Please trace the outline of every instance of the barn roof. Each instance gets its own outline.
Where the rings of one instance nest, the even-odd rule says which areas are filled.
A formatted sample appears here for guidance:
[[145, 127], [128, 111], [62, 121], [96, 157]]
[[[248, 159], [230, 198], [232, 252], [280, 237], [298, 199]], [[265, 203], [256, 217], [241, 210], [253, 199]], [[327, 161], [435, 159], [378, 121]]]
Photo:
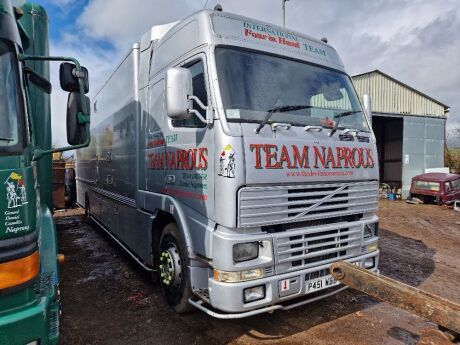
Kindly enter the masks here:
[[352, 76], [352, 78], [355, 78], [376, 73], [381, 75], [402, 86], [410, 90], [431, 101], [436, 103], [445, 108], [446, 112], [450, 107], [449, 106], [416, 89], [409, 85], [385, 73], [378, 69], [376, 69], [371, 71], [359, 74]]

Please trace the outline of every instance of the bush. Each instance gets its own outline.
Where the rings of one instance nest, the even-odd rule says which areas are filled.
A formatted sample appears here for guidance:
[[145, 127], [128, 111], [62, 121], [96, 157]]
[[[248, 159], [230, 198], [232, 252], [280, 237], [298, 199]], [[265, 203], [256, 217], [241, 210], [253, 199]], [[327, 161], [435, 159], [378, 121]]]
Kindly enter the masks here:
[[455, 173], [460, 174], [460, 149], [446, 149], [446, 156], [445, 154], [446, 160], [446, 164], [450, 169], [450, 171]]

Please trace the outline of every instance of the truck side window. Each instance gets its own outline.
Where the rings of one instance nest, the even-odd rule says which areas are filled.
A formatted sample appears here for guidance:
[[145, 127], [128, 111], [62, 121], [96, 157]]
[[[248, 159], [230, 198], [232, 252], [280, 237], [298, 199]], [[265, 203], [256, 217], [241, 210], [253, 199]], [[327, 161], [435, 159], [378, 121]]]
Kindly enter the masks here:
[[[207, 105], [208, 101], [208, 97], [206, 87], [204, 69], [204, 65], [202, 60], [198, 60], [187, 66], [184, 67], [188, 68], [192, 74], [192, 78], [193, 90], [194, 96], [198, 97], [203, 104]], [[206, 126], [206, 124], [199, 120], [195, 114], [191, 114], [189, 118], [185, 120], [173, 120], [171, 124], [175, 127], [202, 128]], [[200, 112], [201, 115], [206, 118], [206, 111], [202, 109], [193, 101], [193, 108]]]

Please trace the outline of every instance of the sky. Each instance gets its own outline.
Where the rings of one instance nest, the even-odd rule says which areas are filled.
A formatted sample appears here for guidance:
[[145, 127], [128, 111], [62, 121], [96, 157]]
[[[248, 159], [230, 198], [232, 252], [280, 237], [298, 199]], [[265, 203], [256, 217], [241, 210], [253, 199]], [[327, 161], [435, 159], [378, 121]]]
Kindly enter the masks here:
[[[460, 0], [454, 0], [300, 0], [289, 0], [286, 4], [286, 28], [319, 38], [327, 37], [329, 42], [340, 54], [348, 73], [352, 75], [378, 69], [450, 106], [450, 114], [447, 124], [449, 130], [460, 126]], [[90, 71], [90, 95], [98, 90], [129, 48], [152, 26], [182, 19], [196, 11], [206, 8], [213, 8], [216, 3], [221, 3], [223, 10], [281, 25], [281, 0], [81, 0], [32, 0], [46, 7], [49, 16], [50, 36], [50, 54], [55, 55], [65, 55], [75, 57]], [[51, 71], [54, 90], [52, 96], [53, 126], [54, 142], [65, 144], [65, 108], [67, 97], [60, 89], [57, 79], [58, 64], [54, 64]]]

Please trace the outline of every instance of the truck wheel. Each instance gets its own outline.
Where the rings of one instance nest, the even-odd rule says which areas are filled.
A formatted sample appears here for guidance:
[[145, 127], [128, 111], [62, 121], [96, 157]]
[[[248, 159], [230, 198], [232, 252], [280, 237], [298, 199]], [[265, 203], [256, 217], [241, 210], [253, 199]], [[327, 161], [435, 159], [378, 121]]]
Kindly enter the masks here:
[[194, 309], [187, 301], [192, 295], [189, 282], [187, 278], [187, 259], [183, 245], [181, 243], [179, 232], [176, 224], [171, 223], [166, 225], [162, 233], [160, 243], [160, 266], [159, 264], [160, 279], [164, 295], [168, 304], [178, 313], [186, 313]]

